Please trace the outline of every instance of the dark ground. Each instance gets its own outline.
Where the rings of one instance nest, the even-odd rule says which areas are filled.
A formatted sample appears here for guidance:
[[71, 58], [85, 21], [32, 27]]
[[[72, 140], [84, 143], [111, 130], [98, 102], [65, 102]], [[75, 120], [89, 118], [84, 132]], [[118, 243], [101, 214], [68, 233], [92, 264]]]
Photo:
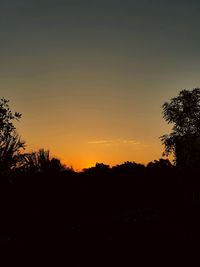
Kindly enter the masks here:
[[141, 164], [133, 166], [114, 168], [110, 169], [105, 167], [89, 169], [82, 173], [77, 173], [70, 171], [59, 173], [27, 173], [2, 176], [0, 180], [0, 197], [1, 221], [0, 240], [2, 248], [1, 253], [7, 256], [8, 261], [14, 258], [24, 261], [28, 257], [27, 266], [34, 262], [38, 265], [38, 259], [42, 257], [45, 262], [51, 262], [60, 267], [59, 260], [66, 266], [82, 266], [86, 265], [97, 266], [135, 266], [152, 263], [162, 265], [169, 261], [170, 265], [175, 262], [172, 258], [176, 257], [179, 266], [181, 260], [192, 259], [188, 256], [190, 249], [194, 253], [199, 251], [200, 237], [200, 179], [197, 170], [178, 170], [174, 167], [158, 166], [143, 167]]

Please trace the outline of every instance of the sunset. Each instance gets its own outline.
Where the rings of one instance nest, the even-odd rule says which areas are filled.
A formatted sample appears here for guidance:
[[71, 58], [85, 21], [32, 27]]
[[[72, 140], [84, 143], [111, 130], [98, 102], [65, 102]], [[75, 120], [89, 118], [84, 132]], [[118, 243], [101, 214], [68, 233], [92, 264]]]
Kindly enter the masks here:
[[[177, 247], [193, 244], [200, 239], [200, 184], [199, 180], [200, 152], [200, 18], [200, 1], [193, 0], [14, 0], [0, 0], [0, 55], [0, 194], [2, 198], [0, 209], [2, 216], [3, 226], [0, 230], [0, 242], [9, 252], [13, 249], [25, 255], [29, 252], [40, 251], [43, 256], [47, 253], [47, 260], [56, 251], [63, 252], [65, 260], [72, 256], [74, 262], [78, 257], [79, 266], [89, 266], [86, 259], [96, 258], [91, 266], [116, 266], [115, 262], [123, 266], [135, 266], [135, 259], [141, 252], [142, 258], [148, 259], [147, 252], [156, 260], [158, 255], [170, 253], [173, 249], [178, 256]], [[107, 254], [112, 261], [106, 262]], [[125, 255], [130, 252], [130, 261]], [[66, 266], [75, 266], [67, 263]], [[162, 260], [169, 257], [165, 255]], [[61, 266], [56, 262], [55, 266]]]
[[[200, 83], [199, 72], [199, 42], [198, 15], [199, 5], [197, 1], [164, 1], [77, 1], [59, 1], [8, 0], [0, 2], [1, 25], [1, 60], [0, 64], [1, 72], [0, 87], [1, 95], [11, 101], [11, 106], [23, 114], [21, 122], [17, 125], [20, 135], [27, 143], [27, 151], [36, 150], [40, 148], [49, 149], [52, 154], [60, 158], [67, 165], [79, 169], [100, 162], [104, 162], [111, 165], [128, 160], [145, 163], [162, 157], [163, 148], [158, 137], [170, 130], [162, 118], [162, 103], [178, 93], [181, 89], [198, 87]], [[99, 140], [113, 140], [107, 143], [98, 143]], [[123, 140], [134, 140], [136, 144], [130, 142], [124, 143]]]

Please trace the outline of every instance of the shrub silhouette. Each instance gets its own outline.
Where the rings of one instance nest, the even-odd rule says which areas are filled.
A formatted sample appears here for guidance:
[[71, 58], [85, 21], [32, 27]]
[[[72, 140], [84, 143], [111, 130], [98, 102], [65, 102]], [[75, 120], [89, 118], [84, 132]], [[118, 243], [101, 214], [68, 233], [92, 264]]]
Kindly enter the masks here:
[[40, 150], [36, 152], [28, 153], [22, 155], [23, 159], [23, 162], [22, 169], [27, 172], [38, 173], [36, 172], [43, 173], [54, 173], [59, 172], [63, 170], [65, 170], [65, 168], [61, 163], [59, 159], [55, 158], [50, 159], [50, 151], [48, 150], [40, 149]]

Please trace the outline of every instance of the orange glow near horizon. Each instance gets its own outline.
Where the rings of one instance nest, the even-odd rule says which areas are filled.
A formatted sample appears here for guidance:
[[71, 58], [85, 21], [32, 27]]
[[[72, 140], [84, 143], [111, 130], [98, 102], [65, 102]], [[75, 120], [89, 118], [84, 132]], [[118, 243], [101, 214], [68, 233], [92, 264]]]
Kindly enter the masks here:
[[[148, 157], [144, 158], [135, 156], [123, 158], [116, 159], [116, 158], [109, 155], [106, 157], [104, 158], [99, 158], [98, 153], [98, 151], [96, 157], [95, 156], [95, 155], [92, 157], [91, 158], [86, 155], [84, 159], [70, 159], [63, 156], [58, 157], [61, 161], [64, 164], [68, 167], [72, 167], [75, 170], [80, 171], [86, 168], [92, 167], [96, 165], [96, 163], [103, 163], [111, 166], [111, 167], [116, 165], [121, 164], [127, 161], [129, 161], [143, 164], [145, 165], [151, 161], [156, 160], [158, 160], [163, 155], [159, 155], [160, 153], [159, 149], [158, 151], [158, 155], [155, 159], [155, 154], [153, 153], [148, 155]], [[111, 157], [109, 158], [108, 156], [109, 156]]]
[[27, 152], [33, 151], [37, 151], [38, 149], [43, 148], [50, 151], [50, 156], [55, 157], [60, 159], [62, 163], [68, 167], [72, 167], [75, 171], [81, 171], [82, 169], [91, 167], [96, 165], [96, 163], [103, 163], [112, 166], [123, 163], [127, 161], [135, 162], [143, 164], [146, 164], [154, 159], [158, 160], [161, 156], [162, 147], [159, 141], [149, 145], [141, 143], [135, 140], [125, 140], [117, 139], [115, 140], [99, 140], [84, 142], [78, 142], [77, 146], [69, 145], [64, 147], [58, 142], [51, 144], [51, 148], [48, 146], [42, 146], [45, 142], [41, 142], [41, 146], [37, 145], [33, 147], [30, 143], [27, 143]]

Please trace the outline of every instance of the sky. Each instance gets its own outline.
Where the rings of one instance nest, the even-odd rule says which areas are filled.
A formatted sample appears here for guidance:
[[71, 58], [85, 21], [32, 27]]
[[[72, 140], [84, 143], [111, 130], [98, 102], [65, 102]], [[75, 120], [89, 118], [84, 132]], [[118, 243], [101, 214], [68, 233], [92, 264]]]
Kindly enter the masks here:
[[144, 163], [161, 158], [163, 150], [159, 136], [170, 132], [170, 128], [162, 117], [162, 106], [164, 102], [177, 95], [180, 90], [200, 87], [200, 34], [199, 30], [200, 22], [200, 2], [192, 0], [66, 0], [0, 0], [0, 96], [9, 99], [11, 108], [23, 114], [21, 121], [16, 126], [20, 135], [27, 145], [27, 151], [34, 151], [42, 148], [50, 150], [52, 156], [58, 157], [68, 166], [72, 166], [77, 170], [95, 165], [96, 161], [112, 165], [119, 164], [128, 161]]

